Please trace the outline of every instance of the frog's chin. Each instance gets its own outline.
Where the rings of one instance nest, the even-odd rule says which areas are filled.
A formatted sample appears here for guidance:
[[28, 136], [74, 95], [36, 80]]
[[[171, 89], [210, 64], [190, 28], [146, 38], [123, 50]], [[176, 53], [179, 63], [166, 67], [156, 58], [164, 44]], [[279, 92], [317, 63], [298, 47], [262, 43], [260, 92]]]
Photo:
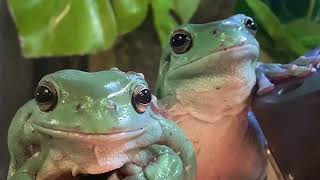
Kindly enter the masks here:
[[120, 132], [100, 133], [96, 133], [92, 132], [92, 133], [83, 132], [68, 130], [63, 130], [44, 127], [36, 124], [33, 124], [34, 129], [44, 134], [54, 138], [58, 138], [71, 139], [75, 140], [76, 139], [80, 141], [103, 141], [101, 142], [110, 141], [119, 141], [121, 140], [133, 138], [140, 135], [144, 133], [147, 127], [147, 126], [134, 130]]
[[247, 64], [251, 64], [253, 65], [257, 61], [259, 53], [259, 48], [257, 45], [245, 43], [241, 43], [231, 47], [218, 49], [206, 56], [195, 60], [185, 65], [179, 67], [168, 72], [168, 78], [173, 79], [187, 79], [191, 77], [205, 76], [210, 74], [215, 75], [221, 75], [223, 70], [225, 74], [227, 70], [238, 69], [231, 67], [241, 66]]

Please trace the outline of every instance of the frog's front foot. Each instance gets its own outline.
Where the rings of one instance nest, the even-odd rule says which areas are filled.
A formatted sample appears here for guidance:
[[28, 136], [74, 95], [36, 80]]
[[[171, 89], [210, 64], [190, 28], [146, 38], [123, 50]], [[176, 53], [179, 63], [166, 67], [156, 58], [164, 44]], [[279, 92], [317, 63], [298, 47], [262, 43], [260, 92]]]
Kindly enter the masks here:
[[176, 180], [183, 179], [184, 175], [184, 166], [182, 161], [178, 154], [168, 147], [163, 145], [153, 145], [149, 148], [153, 155], [153, 158], [143, 170], [146, 177], [151, 180], [162, 180], [160, 179]]
[[301, 56], [291, 63], [291, 64], [302, 65], [311, 65], [316, 68], [319, 68], [320, 66], [320, 47], [318, 51], [317, 53], [318, 54], [316, 54], [309, 56], [303, 55], [305, 56]]
[[121, 174], [124, 175], [126, 180], [160, 180], [164, 179], [173, 180], [179, 180], [184, 178], [184, 172], [183, 163], [178, 154], [174, 152], [171, 148], [163, 145], [153, 145], [141, 152], [136, 155], [134, 162], [128, 163], [120, 169]]
[[310, 60], [310, 64], [301, 65], [293, 64], [264, 64], [262, 63], [257, 66], [256, 70], [258, 89], [257, 93], [258, 95], [262, 95], [271, 92], [274, 88], [274, 83], [278, 83], [293, 78], [303, 78], [309, 76], [314, 72], [316, 71]]
[[11, 161], [8, 175], [7, 180], [36, 180], [37, 178], [39, 167], [41, 167], [43, 160], [42, 162], [43, 153], [36, 153], [24, 163], [21, 167], [17, 168], [16, 169], [16, 165], [12, 162]]
[[273, 90], [274, 86], [273, 82], [274, 83], [280, 82], [284, 80], [288, 80], [290, 78], [294, 78], [296, 77], [301, 78], [306, 77], [314, 72], [320, 68], [320, 48], [317, 48], [301, 56], [289, 64], [266, 64], [262, 63], [258, 64], [256, 69], [257, 73], [257, 79], [259, 88], [257, 94], [260, 95], [265, 94]]
[[120, 167], [120, 171], [115, 173], [110, 176], [107, 180], [121, 180], [119, 179], [128, 180], [147, 180], [143, 172], [143, 168], [140, 166], [131, 162], [126, 164], [121, 168]]
[[26, 172], [18, 172], [13, 174], [6, 180], [35, 180], [35, 177], [34, 177], [28, 173]]

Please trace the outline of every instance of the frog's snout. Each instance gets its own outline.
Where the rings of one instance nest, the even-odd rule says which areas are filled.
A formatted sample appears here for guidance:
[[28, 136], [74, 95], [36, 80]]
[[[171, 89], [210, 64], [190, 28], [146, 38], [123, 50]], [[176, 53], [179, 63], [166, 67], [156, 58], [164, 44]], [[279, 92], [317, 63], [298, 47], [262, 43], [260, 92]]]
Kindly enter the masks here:
[[225, 22], [224, 22], [218, 25], [217, 28], [217, 29], [221, 31], [225, 31], [232, 30], [230, 31], [239, 30], [242, 28], [240, 24], [236, 22], [231, 21], [227, 21]]
[[[107, 112], [116, 112], [118, 110], [118, 106], [117, 103], [111, 100], [106, 100], [108, 101], [105, 101], [98, 106], [100, 107]], [[89, 106], [85, 103], [78, 102], [80, 103], [76, 103], [74, 108], [76, 112], [83, 112], [89, 109], [94, 110], [92, 109], [87, 107]]]
[[229, 38], [234, 38], [234, 34], [240, 32], [242, 28], [241, 25], [238, 24], [233, 22], [228, 21], [214, 26], [211, 30], [211, 34], [214, 38], [218, 38], [225, 37], [222, 39]]

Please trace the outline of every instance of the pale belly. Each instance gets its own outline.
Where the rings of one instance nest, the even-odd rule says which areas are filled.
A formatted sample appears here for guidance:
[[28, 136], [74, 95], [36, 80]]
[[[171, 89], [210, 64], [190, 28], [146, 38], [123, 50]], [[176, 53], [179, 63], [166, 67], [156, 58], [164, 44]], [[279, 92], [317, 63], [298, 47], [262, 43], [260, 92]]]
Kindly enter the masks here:
[[233, 124], [218, 124], [214, 125], [197, 121], [191, 117], [178, 117], [174, 118], [184, 130], [193, 143], [197, 155], [198, 171], [198, 180], [253, 180], [261, 179], [264, 175], [265, 171], [266, 163], [262, 149], [257, 143], [255, 138], [251, 136], [255, 133], [248, 133], [247, 128], [238, 127], [236, 128], [231, 125]]
[[127, 162], [129, 162], [132, 154], [123, 151], [120, 146], [113, 144], [113, 146], [89, 145], [84, 145], [70, 146], [63, 143], [59, 143], [59, 146], [52, 147], [49, 152], [45, 161], [44, 165], [37, 175], [37, 180], [54, 180], [63, 179], [60, 177], [75, 177], [80, 174], [99, 174], [111, 171], [119, 168]]
[[151, 123], [145, 128], [127, 133], [112, 134], [106, 135], [86, 135], [82, 136], [78, 135], [68, 136], [64, 134], [60, 135], [61, 132], [55, 133], [56, 136], [47, 141], [41, 143], [43, 145], [39, 153], [40, 157], [43, 156], [44, 161], [37, 175], [37, 180], [67, 180], [64, 178], [60, 178], [66, 174], [73, 180], [75, 179], [71, 178], [81, 174], [100, 174], [115, 170], [121, 167], [128, 162], [134, 162], [137, 154], [150, 145], [158, 142], [162, 134], [162, 130], [160, 124], [156, 121]]

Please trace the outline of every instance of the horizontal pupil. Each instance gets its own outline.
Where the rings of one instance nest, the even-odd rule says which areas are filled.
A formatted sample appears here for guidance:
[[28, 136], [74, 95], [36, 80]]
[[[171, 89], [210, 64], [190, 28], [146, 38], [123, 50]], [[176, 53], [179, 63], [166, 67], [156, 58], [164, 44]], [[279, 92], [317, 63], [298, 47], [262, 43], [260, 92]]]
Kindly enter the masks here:
[[187, 36], [183, 34], [177, 34], [179, 35], [175, 35], [172, 39], [171, 45], [175, 47], [178, 47], [184, 45], [187, 40]]
[[253, 22], [255, 21], [253, 21], [249, 19], [249, 21], [248, 19], [246, 23], [248, 27], [254, 30], [256, 30], [256, 24]]
[[144, 104], [148, 104], [151, 100], [151, 96], [149, 91], [148, 90], [144, 90], [140, 92], [136, 98], [136, 102]]
[[52, 100], [53, 96], [52, 92], [46, 87], [41, 86], [37, 89], [35, 97], [37, 102], [43, 103], [48, 102]]

